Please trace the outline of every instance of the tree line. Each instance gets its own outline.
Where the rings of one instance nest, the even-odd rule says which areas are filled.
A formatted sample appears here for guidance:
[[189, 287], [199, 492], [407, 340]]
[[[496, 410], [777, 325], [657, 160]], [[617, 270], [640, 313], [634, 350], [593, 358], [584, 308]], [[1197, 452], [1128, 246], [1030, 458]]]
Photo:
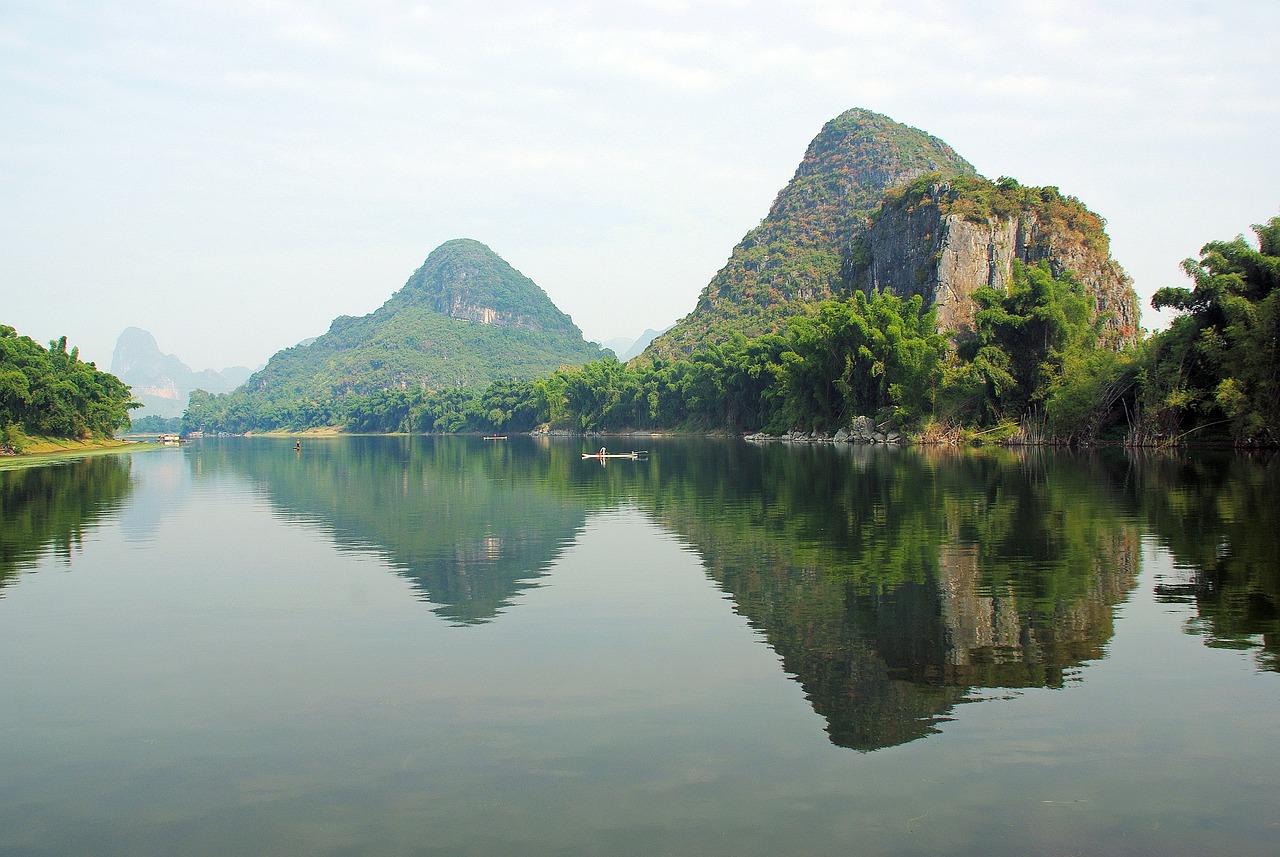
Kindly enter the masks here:
[[67, 349], [66, 336], [50, 343], [47, 349], [28, 337], [18, 335], [14, 327], [0, 324], [0, 444], [20, 451], [27, 435], [57, 438], [113, 437], [116, 430], [129, 426], [129, 410], [138, 406], [131, 401], [130, 388], [114, 376], [80, 360], [78, 348]]
[[525, 432], [541, 426], [578, 432], [665, 430], [715, 432], [833, 432], [862, 415], [926, 439], [960, 438], [977, 433], [1024, 442], [1160, 444], [1189, 439], [1273, 444], [1277, 438], [1280, 311], [1280, 217], [1254, 228], [1260, 245], [1256, 250], [1244, 238], [1205, 245], [1200, 259], [1184, 262], [1195, 289], [1161, 289], [1152, 304], [1182, 312], [1169, 328], [1120, 353], [1100, 346], [1103, 325], [1081, 283], [1068, 271], [1055, 276], [1047, 265], [1016, 266], [1007, 290], [979, 289], [973, 328], [951, 338], [936, 332], [934, 312], [917, 296], [908, 299], [876, 292], [818, 303], [810, 313], [793, 318], [782, 333], [748, 337], [738, 332], [680, 358], [644, 357], [626, 365], [608, 357], [531, 380], [503, 380], [482, 389], [393, 389], [339, 398], [272, 399], [243, 391], [217, 396], [197, 391], [184, 418], [184, 429], [236, 433], [336, 425], [355, 432]]

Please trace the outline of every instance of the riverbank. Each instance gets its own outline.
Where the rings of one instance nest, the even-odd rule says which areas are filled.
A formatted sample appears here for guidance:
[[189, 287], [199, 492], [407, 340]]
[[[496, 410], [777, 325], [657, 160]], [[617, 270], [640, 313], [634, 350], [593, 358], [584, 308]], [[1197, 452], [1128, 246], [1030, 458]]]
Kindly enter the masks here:
[[0, 456], [0, 469], [9, 469], [28, 466], [60, 460], [82, 458], [87, 456], [139, 451], [160, 448], [160, 444], [152, 442], [109, 439], [74, 440], [38, 437], [28, 437], [24, 443], [24, 452], [16, 454]]
[[259, 437], [303, 437], [334, 436], [347, 433], [341, 426], [326, 426], [296, 430], [284, 430], [256, 431], [246, 432], [244, 436]]

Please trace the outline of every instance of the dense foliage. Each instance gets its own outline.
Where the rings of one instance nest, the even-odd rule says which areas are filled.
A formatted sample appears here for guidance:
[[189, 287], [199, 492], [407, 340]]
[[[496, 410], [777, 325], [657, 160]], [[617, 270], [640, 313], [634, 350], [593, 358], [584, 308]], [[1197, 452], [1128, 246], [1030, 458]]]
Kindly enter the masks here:
[[1008, 421], [1040, 423], [1041, 438], [1092, 440], [1097, 438], [1115, 403], [1131, 391], [1137, 370], [1135, 353], [1121, 354], [1097, 347], [1104, 319], [1090, 319], [1088, 300], [1082, 287], [1069, 271], [1055, 279], [1044, 262], [1032, 268], [1015, 263], [1013, 281], [1006, 293], [985, 287], [973, 295], [978, 307], [973, 332], [959, 341], [955, 360], [949, 364], [943, 384], [941, 415], [946, 421], [975, 426], [988, 426]]
[[94, 364], [81, 362], [77, 347], [67, 351], [66, 337], [50, 343], [47, 350], [30, 338], [19, 336], [13, 327], [0, 325], [0, 443], [20, 448], [22, 434], [77, 439], [88, 436], [111, 437], [115, 431], [129, 424], [128, 412], [133, 406], [129, 388], [113, 375], [97, 370]]
[[600, 356], [599, 348], [579, 338], [574, 342], [557, 333], [476, 323], [448, 317], [427, 307], [407, 306], [392, 312], [381, 310], [363, 318], [338, 318], [327, 333], [309, 345], [292, 347], [275, 354], [265, 367], [250, 378], [245, 388], [263, 399], [289, 401], [299, 398], [337, 398], [399, 387], [476, 387], [504, 377], [536, 377], [569, 363], [582, 363]]
[[147, 435], [153, 434], [180, 433], [182, 426], [182, 417], [174, 417], [170, 418], [153, 415], [132, 418], [131, 433]]
[[[1040, 407], [1070, 423], [1073, 431], [1094, 415], [1067, 407], [1078, 391], [1063, 378], [1068, 365], [1090, 365], [1095, 326], [1087, 317], [1078, 285], [1068, 274], [1055, 280], [1045, 267], [1018, 270], [1010, 293], [985, 292], [975, 331], [957, 350], [935, 328], [934, 316], [919, 296], [906, 300], [881, 292], [819, 303], [814, 313], [794, 318], [785, 332], [749, 338], [738, 333], [725, 342], [702, 347], [687, 358], [638, 361], [628, 366], [610, 358], [559, 370], [533, 380], [503, 380], [482, 389], [390, 389], [342, 399], [302, 399], [278, 404], [241, 393], [225, 396], [193, 395], [185, 425], [188, 430], [239, 432], [338, 424], [359, 432], [525, 432], [542, 425], [576, 431], [680, 429], [708, 431], [835, 431], [863, 414], [902, 428], [917, 428], [932, 418], [983, 426], [1020, 418], [1029, 408]], [[1118, 358], [1111, 354], [1101, 375], [1110, 380]]]
[[936, 332], [933, 311], [917, 296], [908, 300], [878, 292], [822, 302], [792, 319], [782, 332], [749, 337], [737, 332], [681, 358], [654, 357], [624, 365], [609, 357], [529, 379], [504, 379], [481, 387], [395, 388], [342, 397], [301, 397], [275, 402], [241, 393], [224, 396], [194, 395], [183, 426], [188, 430], [239, 432], [335, 425], [359, 432], [526, 432], [540, 426], [579, 432], [642, 430], [834, 432], [862, 415], [880, 424], [938, 439], [976, 432], [1023, 442], [1092, 443], [1100, 440], [1157, 445], [1188, 437], [1274, 443], [1280, 411], [1280, 290], [1280, 217], [1257, 230], [1258, 250], [1243, 239], [1206, 245], [1200, 261], [1185, 263], [1195, 289], [1162, 289], [1152, 302], [1185, 311], [1170, 328], [1123, 353], [1101, 346], [1107, 318], [1094, 314], [1089, 293], [1069, 270], [1055, 277], [1048, 263], [1016, 265], [1007, 290], [979, 289], [972, 329], [951, 340]]
[[1182, 265], [1194, 284], [1193, 289], [1167, 287], [1154, 294], [1152, 306], [1181, 311], [1168, 330], [1153, 339], [1144, 379], [1145, 424], [1148, 431], [1164, 438], [1195, 437], [1200, 440], [1226, 436], [1237, 442], [1275, 443], [1280, 437], [1280, 217], [1273, 217], [1264, 225], [1253, 226], [1260, 246], [1256, 249], [1241, 236], [1230, 242], [1213, 241], [1202, 248], [1199, 260], [1187, 259]]

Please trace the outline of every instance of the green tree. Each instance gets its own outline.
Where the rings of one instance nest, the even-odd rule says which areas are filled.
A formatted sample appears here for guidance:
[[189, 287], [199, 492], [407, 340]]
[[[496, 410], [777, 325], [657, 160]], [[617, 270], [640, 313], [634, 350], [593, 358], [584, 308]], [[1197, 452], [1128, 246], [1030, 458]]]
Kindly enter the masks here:
[[933, 310], [926, 311], [919, 295], [906, 300], [890, 294], [857, 292], [848, 300], [823, 302], [814, 316], [797, 318], [788, 329], [788, 350], [780, 355], [785, 402], [782, 413], [791, 424], [826, 432], [847, 424], [853, 416], [886, 414], [900, 425], [914, 425], [931, 413], [947, 347], [944, 337], [936, 333]]
[[1030, 267], [1014, 262], [1012, 282], [1004, 293], [988, 286], [973, 293], [977, 311], [972, 332], [957, 343], [956, 358], [946, 370], [942, 409], [947, 418], [969, 425], [990, 426], [1003, 421], [1019, 421], [1037, 413], [1050, 421], [1049, 431], [1060, 440], [1092, 438], [1121, 395], [1133, 386], [1131, 360], [1099, 347], [1105, 317], [1093, 318], [1083, 287], [1068, 270], [1054, 277], [1046, 261]]
[[139, 406], [132, 402], [129, 388], [114, 376], [97, 370], [94, 364], [81, 362], [77, 347], [68, 351], [65, 336], [50, 343], [46, 350], [28, 337], [20, 337], [13, 327], [0, 325], [0, 429], [6, 429], [10, 437], [18, 430], [29, 434], [65, 438], [112, 437], [117, 430], [129, 426], [129, 410]]
[[1204, 438], [1225, 425], [1234, 439], [1241, 442], [1276, 442], [1280, 408], [1280, 217], [1274, 217], [1265, 224], [1252, 227], [1259, 242], [1256, 250], [1242, 235], [1229, 242], [1211, 242], [1202, 248], [1199, 260], [1186, 259], [1182, 266], [1194, 284], [1193, 289], [1165, 287], [1154, 294], [1151, 305], [1181, 312], [1168, 329], [1154, 339], [1146, 368], [1144, 402], [1150, 419], [1165, 436], [1182, 436], [1199, 431]]

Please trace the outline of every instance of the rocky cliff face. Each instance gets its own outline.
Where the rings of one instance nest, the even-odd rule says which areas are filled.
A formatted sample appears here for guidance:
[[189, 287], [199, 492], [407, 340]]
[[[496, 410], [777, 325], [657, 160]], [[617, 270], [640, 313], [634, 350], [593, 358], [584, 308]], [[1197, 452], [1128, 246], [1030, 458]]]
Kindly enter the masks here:
[[694, 311], [671, 330], [656, 339], [650, 351], [655, 354], [686, 354], [704, 344], [723, 341], [734, 332], [756, 335], [781, 330], [787, 319], [809, 304], [847, 293], [841, 274], [845, 247], [866, 229], [868, 215], [878, 207], [886, 191], [926, 174], [974, 175], [974, 168], [942, 140], [868, 110], [852, 109], [827, 123], [810, 144], [792, 179], [779, 193], [765, 219], [745, 236], [703, 292]]
[[[982, 286], [1005, 290], [1011, 282], [1015, 260], [1030, 266], [1046, 260], [1055, 276], [1072, 271], [1093, 301], [1094, 316], [1104, 318], [1104, 342], [1110, 347], [1123, 347], [1137, 342], [1139, 309], [1130, 279], [1109, 254], [1099, 219], [1074, 200], [1061, 197], [1050, 189], [1015, 187], [1023, 204], [980, 208], [964, 204], [980, 192], [989, 192], [998, 186], [979, 180], [966, 183], [936, 182], [916, 193], [887, 201], [872, 227], [850, 245], [845, 272], [852, 288], [876, 289], [904, 296], [918, 294], [938, 310], [938, 329], [962, 334], [972, 327], [975, 310], [972, 294]], [[1070, 210], [1076, 221], [1064, 220], [1054, 208]], [[1046, 195], [1051, 205], [1035, 205]]]
[[1025, 188], [1010, 179], [989, 182], [942, 140], [869, 111], [854, 109], [829, 122], [813, 140], [790, 183], [779, 194], [763, 222], [747, 234], [702, 293], [693, 312], [652, 344], [647, 356], [685, 356], [703, 345], [724, 342], [736, 332], [750, 336], [783, 330], [789, 319], [819, 301], [846, 296], [856, 289], [879, 288], [902, 295], [919, 294], [938, 307], [939, 328], [962, 332], [974, 319], [973, 291], [982, 286], [1005, 287], [1011, 278], [1015, 259], [1031, 266], [1045, 259], [1056, 276], [1072, 270], [1094, 302], [1096, 315], [1106, 319], [1104, 344], [1117, 348], [1137, 341], [1139, 311], [1129, 278], [1111, 258], [1101, 218], [1054, 188]]

